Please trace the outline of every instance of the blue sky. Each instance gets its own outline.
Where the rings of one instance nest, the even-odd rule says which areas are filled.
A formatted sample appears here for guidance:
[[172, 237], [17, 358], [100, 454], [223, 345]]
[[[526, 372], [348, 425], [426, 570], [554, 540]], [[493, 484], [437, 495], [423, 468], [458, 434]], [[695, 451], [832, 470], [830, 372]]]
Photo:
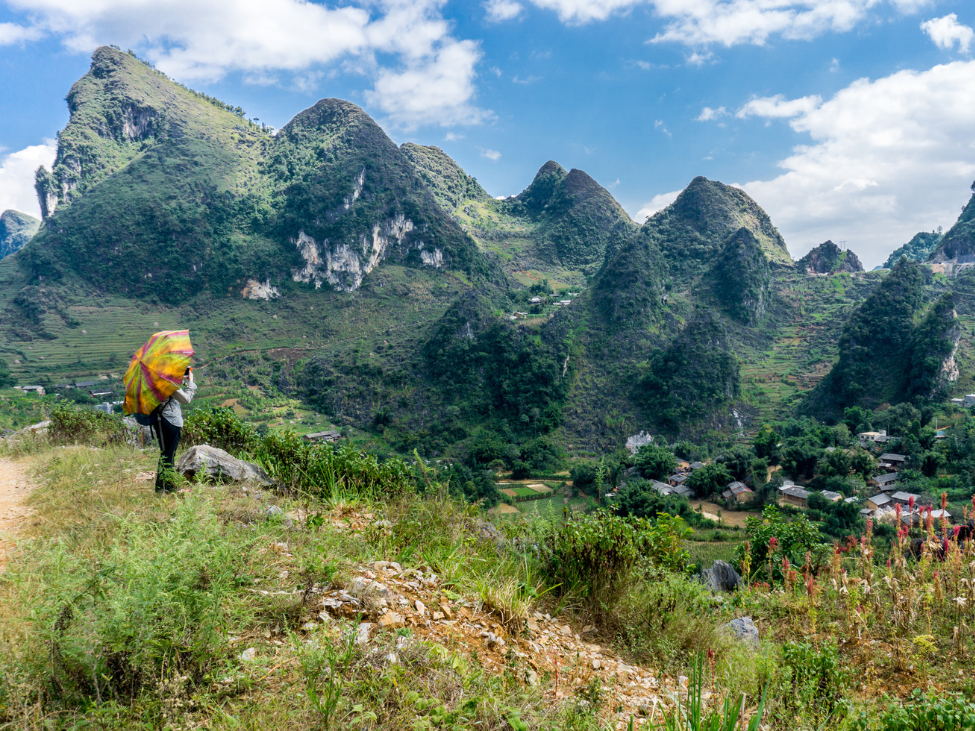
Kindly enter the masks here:
[[638, 222], [667, 203], [697, 174], [742, 186], [769, 212], [796, 257], [827, 238], [846, 242], [870, 268], [916, 232], [953, 224], [975, 176], [975, 6], [970, 2], [930, 0], [468, 0], [366, 0], [346, 5], [278, 0], [0, 0], [0, 207], [38, 213], [31, 189], [32, 170], [53, 158], [55, 133], [67, 122], [66, 91], [87, 69], [92, 49], [108, 42], [134, 50], [179, 81], [246, 109], [249, 116], [278, 127], [321, 97], [336, 96], [358, 102], [397, 140], [439, 145], [496, 196], [519, 193], [547, 159], [584, 170], [608, 188]]

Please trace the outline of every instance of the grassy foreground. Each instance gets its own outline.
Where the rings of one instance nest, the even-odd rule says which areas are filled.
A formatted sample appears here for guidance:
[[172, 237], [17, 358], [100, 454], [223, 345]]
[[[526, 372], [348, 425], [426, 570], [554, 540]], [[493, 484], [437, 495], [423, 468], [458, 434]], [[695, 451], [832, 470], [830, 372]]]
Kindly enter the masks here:
[[[317, 496], [188, 483], [176, 497], [157, 498], [144, 474], [155, 468], [155, 452], [110, 444], [57, 446], [39, 441], [6, 450], [27, 463], [38, 484], [30, 498], [32, 515], [0, 581], [0, 728], [421, 729], [499, 729], [722, 728], [675, 717], [675, 701], [688, 702], [681, 674], [699, 678], [703, 705], [717, 706], [729, 694], [751, 719], [765, 691], [762, 725], [767, 729], [972, 729], [975, 712], [949, 693], [973, 695], [972, 593], [975, 555], [949, 552], [948, 562], [898, 560], [888, 569], [865, 549], [840, 554], [816, 576], [786, 568], [781, 586], [746, 589], [727, 599], [713, 597], [679, 571], [683, 547], [631, 535], [623, 525], [607, 520], [550, 523], [538, 517], [500, 522], [493, 536], [473, 507], [456, 502], [433, 482], [424, 490], [356, 491], [342, 475]], [[395, 622], [373, 594], [335, 609], [328, 598], [357, 590], [375, 578], [410, 599], [406, 607], [389, 598]], [[753, 616], [763, 638], [757, 649], [732, 640], [719, 628], [732, 617]], [[589, 574], [581, 562], [594, 545], [603, 571]], [[647, 552], [627, 563], [622, 546], [632, 539]], [[267, 506], [278, 505], [286, 515], [267, 517]], [[929, 694], [917, 701], [907, 698], [916, 688]], [[700, 656], [704, 670], [696, 677], [691, 670]], [[373, 624], [363, 640], [361, 622]], [[617, 530], [618, 543], [602, 543]]]

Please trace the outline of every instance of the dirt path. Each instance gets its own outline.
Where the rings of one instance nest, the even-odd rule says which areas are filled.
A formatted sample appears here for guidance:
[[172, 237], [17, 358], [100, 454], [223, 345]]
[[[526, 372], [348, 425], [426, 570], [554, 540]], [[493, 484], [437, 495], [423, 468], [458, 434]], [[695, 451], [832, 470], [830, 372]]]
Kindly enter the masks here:
[[10, 536], [17, 531], [23, 521], [29, 514], [30, 510], [24, 506], [25, 499], [34, 486], [28, 479], [24, 467], [6, 458], [0, 458], [0, 571], [5, 570], [7, 562], [7, 552], [11, 545]]

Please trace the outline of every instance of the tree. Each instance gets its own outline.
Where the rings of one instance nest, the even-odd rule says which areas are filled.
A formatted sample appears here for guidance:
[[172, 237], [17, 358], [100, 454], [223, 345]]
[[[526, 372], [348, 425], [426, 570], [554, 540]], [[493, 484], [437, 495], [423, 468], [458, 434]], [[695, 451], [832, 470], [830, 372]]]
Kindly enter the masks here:
[[[783, 557], [788, 557], [793, 565], [800, 565], [804, 562], [806, 552], [815, 550], [822, 545], [822, 539], [815, 525], [804, 515], [796, 516], [788, 522], [774, 505], [768, 505], [764, 509], [761, 517], [749, 517], [746, 522], [747, 530], [750, 535], [750, 541], [739, 544], [735, 553], [740, 562], [746, 557], [746, 546], [751, 546], [747, 556], [750, 561], [752, 575], [763, 574], [767, 576], [770, 564], [773, 574], [772, 578], [781, 577]], [[769, 556], [770, 546], [773, 552]]]
[[570, 469], [570, 478], [573, 483], [573, 488], [577, 491], [587, 492], [595, 485], [597, 474], [597, 464], [593, 462], [578, 462]]
[[716, 459], [717, 461], [725, 465], [735, 480], [743, 480], [747, 477], [751, 463], [755, 456], [753, 452], [744, 446], [736, 445]]
[[783, 450], [781, 463], [786, 471], [795, 477], [814, 474], [817, 462], [822, 451], [819, 446], [804, 438], [790, 438]]
[[851, 468], [854, 473], [858, 474], [865, 480], [869, 479], [873, 474], [876, 468], [876, 462], [870, 454], [861, 448], [856, 448], [851, 456], [850, 463]]
[[4, 360], [0, 360], [0, 388], [8, 388], [14, 386], [16, 382], [16, 380], [9, 370], [7, 362]]
[[635, 479], [627, 482], [619, 491], [613, 503], [618, 515], [654, 519], [661, 513], [667, 513], [673, 515], [683, 515], [689, 512], [690, 507], [686, 499], [662, 495], [653, 489], [649, 480]]
[[770, 425], [764, 423], [753, 441], [753, 445], [756, 455], [761, 458], [766, 458], [775, 462], [778, 455], [778, 445], [781, 439], [780, 435], [775, 432]]
[[720, 493], [732, 480], [731, 475], [727, 468], [721, 464], [711, 464], [693, 471], [685, 481], [685, 485], [704, 499], [716, 493]]
[[851, 458], [844, 450], [836, 449], [831, 452], [827, 452], [819, 464], [820, 471], [826, 476], [835, 476], [844, 477], [849, 474], [851, 467]]
[[640, 448], [634, 459], [634, 465], [640, 472], [642, 476], [648, 479], [657, 479], [661, 480], [673, 473], [677, 466], [677, 459], [669, 449], [649, 444]]
[[920, 457], [921, 472], [927, 477], [936, 477], [944, 458], [939, 452], [931, 451], [927, 451]]

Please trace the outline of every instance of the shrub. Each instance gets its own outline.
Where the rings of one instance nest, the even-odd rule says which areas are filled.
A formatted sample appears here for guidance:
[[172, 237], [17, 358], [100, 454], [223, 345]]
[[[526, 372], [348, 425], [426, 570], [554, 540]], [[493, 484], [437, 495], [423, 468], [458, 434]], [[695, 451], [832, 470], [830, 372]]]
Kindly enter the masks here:
[[42, 664], [56, 696], [69, 703], [85, 700], [131, 699], [145, 687], [153, 688], [177, 675], [192, 683], [217, 664], [227, 651], [225, 627], [231, 616], [227, 601], [234, 592], [254, 536], [227, 541], [220, 523], [206, 503], [194, 499], [181, 502], [172, 521], [154, 524], [123, 520], [118, 537], [104, 561], [90, 569], [81, 557], [64, 554], [53, 555], [48, 574], [41, 578], [51, 583], [37, 610], [49, 652]]
[[783, 644], [782, 674], [778, 691], [782, 699], [781, 711], [787, 713], [791, 720], [799, 718], [816, 720], [820, 725], [828, 720], [835, 722], [844, 711], [843, 704], [844, 693], [849, 684], [849, 675], [840, 666], [837, 646], [830, 642], [817, 647], [809, 643], [788, 641]]
[[79, 408], [71, 404], [62, 402], [57, 405], [51, 414], [49, 432], [51, 440], [57, 444], [80, 443], [110, 443], [117, 444], [123, 441], [126, 428], [120, 419], [92, 409]]
[[857, 731], [866, 731], [872, 728], [881, 731], [975, 731], [975, 705], [960, 695], [946, 695], [935, 693], [925, 694], [915, 689], [908, 704], [903, 706], [897, 706], [885, 712], [877, 721], [872, 723], [865, 714], [860, 717], [854, 726]]
[[239, 419], [232, 408], [208, 406], [191, 411], [185, 419], [181, 440], [186, 446], [205, 444], [222, 449], [233, 454], [249, 453], [255, 450], [260, 440], [254, 428]]
[[637, 568], [644, 559], [662, 569], [684, 571], [689, 556], [681, 543], [689, 531], [682, 518], [663, 515], [654, 523], [644, 519], [619, 517], [605, 511], [600, 510], [587, 515], [576, 516], [552, 527], [545, 543], [545, 568], [551, 582], [556, 585], [561, 595], [576, 594], [597, 611], [613, 608], [638, 579]]

